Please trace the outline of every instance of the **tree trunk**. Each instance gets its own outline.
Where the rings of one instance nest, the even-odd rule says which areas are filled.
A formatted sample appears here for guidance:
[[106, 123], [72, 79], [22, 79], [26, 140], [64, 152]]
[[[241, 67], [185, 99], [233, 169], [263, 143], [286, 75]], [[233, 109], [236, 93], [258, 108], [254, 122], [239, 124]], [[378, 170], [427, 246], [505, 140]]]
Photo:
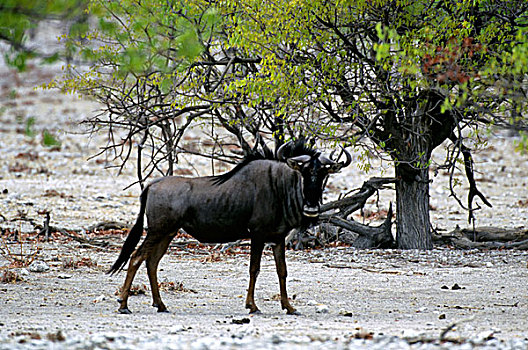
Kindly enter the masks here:
[[396, 176], [399, 180], [396, 184], [396, 212], [397, 230], [396, 239], [398, 248], [403, 249], [432, 249], [433, 245], [430, 225], [429, 210], [429, 177], [428, 168], [422, 169], [413, 169], [414, 177], [409, 177], [407, 164], [400, 164], [396, 166]]

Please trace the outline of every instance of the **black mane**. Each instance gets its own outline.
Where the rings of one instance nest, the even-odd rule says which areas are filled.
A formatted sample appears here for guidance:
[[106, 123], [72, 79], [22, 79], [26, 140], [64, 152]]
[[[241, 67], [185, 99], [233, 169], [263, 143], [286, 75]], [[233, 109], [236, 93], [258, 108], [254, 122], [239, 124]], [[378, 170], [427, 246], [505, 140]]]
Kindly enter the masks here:
[[232, 169], [226, 173], [212, 177], [213, 184], [218, 185], [225, 183], [227, 181], [244, 167], [251, 162], [256, 160], [263, 159], [267, 158], [259, 152], [253, 152], [247, 156]]
[[[249, 154], [231, 170], [223, 174], [211, 177], [213, 184], [218, 185], [225, 183], [244, 167], [251, 162], [257, 160], [265, 160], [263, 159], [279, 161], [276, 154], [269, 152], [261, 152], [257, 149], [253, 149], [250, 154]], [[288, 158], [303, 155], [308, 155], [312, 157], [317, 157], [321, 153], [309, 146], [304, 138], [300, 138], [285, 148], [283, 154], [284, 158]]]
[[[283, 156], [285, 158], [289, 158], [298, 156], [303, 155], [307, 155], [311, 157], [318, 157], [321, 153], [307, 143], [306, 139], [302, 137], [295, 141], [284, 149]], [[278, 160], [276, 154], [274, 159]]]

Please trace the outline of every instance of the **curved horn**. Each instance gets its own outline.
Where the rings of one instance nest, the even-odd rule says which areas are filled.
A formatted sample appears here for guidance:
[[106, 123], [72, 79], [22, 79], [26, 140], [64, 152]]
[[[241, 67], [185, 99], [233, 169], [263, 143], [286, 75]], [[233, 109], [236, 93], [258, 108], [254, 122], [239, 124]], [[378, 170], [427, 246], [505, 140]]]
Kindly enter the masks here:
[[320, 155], [318, 158], [323, 165], [330, 165], [335, 164], [335, 162], [327, 157], [323, 155]]
[[279, 161], [283, 161], [285, 160], [284, 155], [284, 153], [287, 145], [288, 146], [293, 142], [291, 141], [290, 141], [286, 143], [282, 145], [281, 145], [277, 151], [277, 158]]
[[340, 146], [343, 152], [344, 152], [346, 156], [346, 160], [345, 162], [341, 162], [339, 163], [343, 166], [341, 167], [346, 167], [351, 164], [352, 158], [352, 157], [350, 153], [342, 146]]

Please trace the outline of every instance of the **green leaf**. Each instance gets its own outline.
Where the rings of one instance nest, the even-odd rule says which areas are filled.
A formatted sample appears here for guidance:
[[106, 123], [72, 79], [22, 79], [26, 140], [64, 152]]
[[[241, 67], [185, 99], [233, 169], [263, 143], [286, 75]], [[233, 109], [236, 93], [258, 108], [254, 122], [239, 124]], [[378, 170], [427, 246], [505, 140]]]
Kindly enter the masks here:
[[33, 138], [35, 137], [35, 133], [33, 129], [33, 127], [35, 123], [35, 119], [34, 117], [30, 117], [26, 119], [25, 131], [25, 135], [31, 138]]
[[194, 60], [203, 50], [203, 47], [198, 39], [198, 38], [194, 29], [190, 28], [183, 34], [179, 37], [180, 47], [177, 54], [186, 58], [190, 61]]
[[19, 71], [21, 72], [25, 71], [27, 67], [26, 64], [27, 60], [31, 57], [32, 57], [30, 53], [25, 51], [23, 52], [16, 52], [9, 54], [5, 54], [4, 57], [7, 64], [8, 65], [15, 68]]
[[117, 30], [117, 25], [115, 22], [106, 20], [105, 18], [100, 18], [99, 21], [99, 27], [103, 33], [110, 36], [115, 34]]
[[61, 146], [61, 142], [52, 134], [46, 130], [44, 130], [42, 134], [42, 144], [47, 147], [54, 148], [60, 148]]
[[54, 53], [53, 55], [46, 57], [43, 59], [43, 63], [49, 64], [57, 62], [60, 58], [59, 53]]

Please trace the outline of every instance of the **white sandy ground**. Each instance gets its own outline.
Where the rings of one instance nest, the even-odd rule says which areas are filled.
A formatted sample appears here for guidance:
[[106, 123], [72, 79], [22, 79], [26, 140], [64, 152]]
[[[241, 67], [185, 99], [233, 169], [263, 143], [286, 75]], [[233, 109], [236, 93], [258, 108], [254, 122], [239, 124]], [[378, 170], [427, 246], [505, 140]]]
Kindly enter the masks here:
[[[129, 316], [117, 314], [114, 292], [124, 280], [124, 273], [110, 279], [104, 272], [119, 253], [114, 249], [85, 249], [74, 243], [59, 240], [42, 246], [37, 258], [50, 266], [49, 272], [22, 272], [24, 281], [11, 284], [0, 284], [0, 348], [147, 348], [275, 348], [362, 348], [443, 347], [440, 343], [411, 345], [412, 339], [423, 338], [438, 339], [441, 332], [454, 323], [458, 323], [446, 336], [471, 339], [460, 347], [476, 345], [505, 348], [528, 348], [528, 254], [520, 251], [463, 251], [444, 249], [429, 251], [357, 251], [351, 248], [337, 248], [287, 253], [289, 293], [302, 316], [285, 316], [275, 298], [278, 286], [272, 258], [267, 250], [257, 288], [257, 303], [264, 313], [248, 317], [243, 307], [248, 278], [248, 253], [222, 256], [210, 263], [209, 252], [174, 249], [162, 260], [160, 278], [179, 283], [197, 292], [163, 292], [163, 297], [172, 314], [157, 314], [150, 304], [150, 294], [130, 298], [130, 307], [135, 313]], [[43, 210], [51, 211], [52, 225], [72, 229], [84, 229], [99, 222], [111, 220], [132, 223], [138, 211], [138, 187], [122, 190], [135, 180], [133, 167], [129, 167], [117, 178], [115, 170], [103, 170], [104, 165], [88, 159], [104, 141], [105, 134], [88, 138], [77, 123], [98, 108], [97, 104], [52, 92], [35, 91], [30, 87], [48, 79], [57, 72], [51, 68], [35, 69], [23, 75], [2, 68], [0, 72], [0, 186], [0, 207], [0, 227], [28, 232], [33, 231], [33, 225], [15, 218], [22, 216], [44, 222]], [[477, 212], [477, 225], [510, 228], [528, 227], [528, 156], [513, 152], [516, 139], [500, 136], [490, 139], [489, 146], [475, 154], [478, 186], [494, 206]], [[467, 227], [467, 215], [449, 195], [446, 176], [440, 172], [431, 185], [431, 220], [435, 228], [449, 231], [458, 226]], [[389, 166], [373, 160], [374, 169], [367, 175], [353, 165], [330, 180], [325, 201], [358, 187], [370, 176], [393, 174]], [[63, 142], [60, 151], [51, 151], [40, 144], [43, 129], [53, 132]], [[200, 159], [184, 159], [178, 167], [199, 170], [198, 175], [210, 174], [210, 162]], [[391, 190], [381, 191], [378, 207], [373, 198], [365, 209], [372, 212], [387, 208], [394, 195]], [[42, 336], [59, 331], [66, 335], [65, 343], [31, 339], [30, 332]], [[92, 267], [63, 268], [63, 262], [85, 257], [98, 264]], [[36, 136], [33, 140], [24, 135], [24, 122], [34, 116]], [[145, 270], [141, 269], [136, 280], [138, 284], [147, 283]], [[459, 195], [465, 198], [466, 182], [460, 177]], [[363, 337], [370, 332], [374, 333], [374, 340], [353, 340], [355, 336]], [[231, 323], [249, 317], [249, 324]], [[8, 263], [1, 257], [0, 266]], [[462, 289], [451, 289], [457, 283]]]
[[[67, 339], [89, 339], [95, 336], [124, 336], [128, 345], [148, 339], [159, 344], [170, 335], [177, 335], [180, 343], [194, 344], [207, 339], [211, 348], [221, 347], [221, 338], [244, 339], [251, 344], [262, 342], [264, 347], [269, 347], [278, 340], [290, 345], [300, 341], [306, 345], [316, 345], [317, 341], [343, 346], [356, 336], [372, 333], [381, 340], [394, 335], [412, 341], [419, 339], [438, 339], [442, 331], [453, 324], [458, 323], [447, 336], [456, 339], [469, 339], [476, 344], [490, 337], [505, 349], [512, 341], [527, 345], [528, 333], [527, 253], [514, 251], [479, 252], [444, 249], [429, 251], [360, 251], [342, 247], [300, 252], [288, 251], [289, 290], [293, 305], [301, 312], [301, 316], [285, 316], [277, 299], [278, 285], [271, 253], [267, 250], [257, 285], [257, 302], [263, 314], [248, 316], [243, 306], [248, 280], [248, 252], [212, 259], [207, 253], [174, 249], [161, 261], [160, 276], [161, 281], [182, 282], [187, 291], [165, 291], [161, 294], [172, 313], [160, 315], [151, 305], [150, 294], [130, 297], [129, 303], [133, 315], [118, 315], [115, 292], [122, 282], [124, 274], [111, 278], [104, 274], [118, 252], [78, 248], [75, 243], [44, 245], [40, 258], [52, 268], [46, 272], [25, 274], [23, 282], [0, 285], [0, 334], [9, 345], [23, 338], [26, 342], [32, 333], [44, 336], [61, 331]], [[97, 267], [63, 268], [64, 262], [83, 258], [97, 263]], [[136, 279], [136, 285], [148, 284], [145, 268], [141, 268]], [[248, 318], [250, 323], [239, 325], [232, 322]], [[456, 283], [461, 289], [452, 289]]]

